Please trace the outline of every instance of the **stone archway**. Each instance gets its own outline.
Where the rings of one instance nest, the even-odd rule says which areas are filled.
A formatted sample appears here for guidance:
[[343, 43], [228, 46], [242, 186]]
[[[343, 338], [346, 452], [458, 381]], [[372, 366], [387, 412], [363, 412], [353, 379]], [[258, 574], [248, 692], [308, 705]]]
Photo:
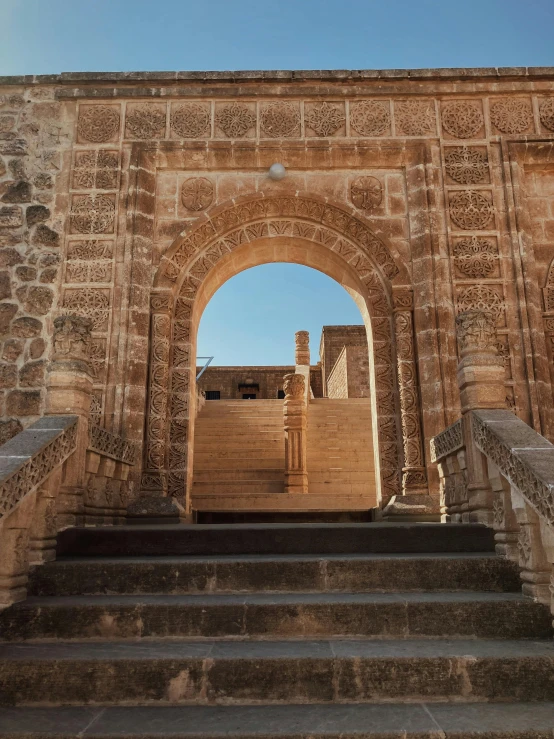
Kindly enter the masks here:
[[[199, 219], [195, 226], [176, 240], [161, 262], [151, 298], [151, 348], [144, 465], [141, 488], [144, 493], [168, 494], [183, 499], [190, 481], [195, 404], [195, 338], [200, 315], [210, 296], [209, 281], [219, 268], [224, 276], [223, 282], [238, 271], [235, 254], [246, 260], [244, 268], [269, 261], [293, 261], [316, 267], [343, 284], [339, 274], [349, 275], [350, 285], [361, 297], [371, 324], [373, 379], [380, 465], [380, 499], [384, 502], [400, 492], [427, 492], [414, 349], [411, 289], [404, 268], [364, 221], [348, 210], [309, 195], [283, 196], [266, 196], [262, 193], [221, 206]], [[264, 250], [274, 244], [298, 244], [297, 254], [270, 258]]]

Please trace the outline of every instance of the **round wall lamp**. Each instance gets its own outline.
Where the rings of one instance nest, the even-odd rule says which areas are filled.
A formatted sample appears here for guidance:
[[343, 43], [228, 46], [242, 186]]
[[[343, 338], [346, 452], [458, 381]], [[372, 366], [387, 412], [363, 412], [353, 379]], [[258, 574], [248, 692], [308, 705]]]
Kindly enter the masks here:
[[276, 181], [283, 179], [286, 175], [286, 168], [280, 163], [275, 163], [270, 166], [268, 174], [269, 178]]

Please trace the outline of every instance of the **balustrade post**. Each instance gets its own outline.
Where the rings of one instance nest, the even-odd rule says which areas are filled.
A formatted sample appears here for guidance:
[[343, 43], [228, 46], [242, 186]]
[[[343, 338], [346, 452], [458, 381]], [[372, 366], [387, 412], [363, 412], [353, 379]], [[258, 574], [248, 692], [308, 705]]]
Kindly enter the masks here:
[[56, 504], [58, 529], [83, 523], [83, 503], [85, 488], [85, 464], [89, 435], [89, 418], [93, 381], [89, 360], [92, 322], [89, 318], [72, 315], [64, 315], [54, 319], [53, 353], [52, 360], [48, 368], [46, 411], [46, 415], [78, 415], [76, 450], [65, 463]]
[[307, 453], [307, 419], [306, 386], [304, 374], [292, 373], [284, 376], [284, 389], [285, 393], [284, 408], [285, 454], [285, 492], [291, 494], [303, 494], [308, 492]]
[[309, 337], [309, 332], [303, 330], [295, 333], [295, 372], [304, 376], [305, 382], [305, 394], [307, 402], [309, 402], [310, 396], [310, 360]]
[[494, 503], [497, 496], [490, 483], [486, 458], [473, 442], [471, 427], [471, 411], [483, 409], [506, 409], [503, 361], [496, 347], [497, 334], [494, 319], [491, 314], [478, 310], [469, 310], [458, 315], [456, 319], [456, 331], [460, 353], [457, 375], [461, 401], [463, 432], [467, 463], [468, 521], [484, 523], [493, 527], [494, 521]]

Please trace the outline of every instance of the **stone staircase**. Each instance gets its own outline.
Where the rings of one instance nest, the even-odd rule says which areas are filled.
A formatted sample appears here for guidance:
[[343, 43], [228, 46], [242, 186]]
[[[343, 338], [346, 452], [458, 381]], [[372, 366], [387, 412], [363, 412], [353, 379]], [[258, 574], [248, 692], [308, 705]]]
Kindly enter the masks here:
[[192, 506], [198, 510], [224, 510], [249, 509], [251, 499], [284, 492], [284, 445], [283, 400], [240, 400], [236, 401], [207, 401], [196, 419]]
[[370, 399], [311, 399], [308, 409], [308, 445], [307, 449], [309, 490], [309, 494], [331, 495], [339, 499], [343, 496], [360, 499], [356, 507], [369, 509], [377, 505], [376, 499], [375, 466], [373, 452], [372, 417]]
[[470, 524], [384, 524], [362, 524], [90, 527], [67, 529], [58, 536], [58, 559], [31, 572], [30, 598], [0, 613], [0, 737], [90, 737], [257, 738], [328, 738], [369, 737], [416, 739], [476, 737], [522, 739], [553, 737], [554, 717], [554, 646], [549, 609], [521, 596], [517, 566], [494, 555], [493, 530]]

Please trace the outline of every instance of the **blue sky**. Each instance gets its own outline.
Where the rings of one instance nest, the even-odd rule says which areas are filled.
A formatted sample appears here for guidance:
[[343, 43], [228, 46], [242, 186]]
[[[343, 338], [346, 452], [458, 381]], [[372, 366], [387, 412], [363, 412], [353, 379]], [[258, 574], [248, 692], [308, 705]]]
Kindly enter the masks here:
[[[475, 66], [554, 66], [554, 0], [379, 0], [156, 0], [0, 0], [0, 74], [38, 74], [71, 71], [400, 68]], [[243, 272], [224, 285], [216, 294], [204, 313], [199, 336], [199, 354], [215, 354], [217, 364], [285, 364], [292, 361], [293, 335], [297, 329], [309, 329], [312, 335], [312, 358], [316, 358], [321, 325], [362, 322], [356, 307], [343, 289], [324, 275], [295, 265], [268, 265]]]

